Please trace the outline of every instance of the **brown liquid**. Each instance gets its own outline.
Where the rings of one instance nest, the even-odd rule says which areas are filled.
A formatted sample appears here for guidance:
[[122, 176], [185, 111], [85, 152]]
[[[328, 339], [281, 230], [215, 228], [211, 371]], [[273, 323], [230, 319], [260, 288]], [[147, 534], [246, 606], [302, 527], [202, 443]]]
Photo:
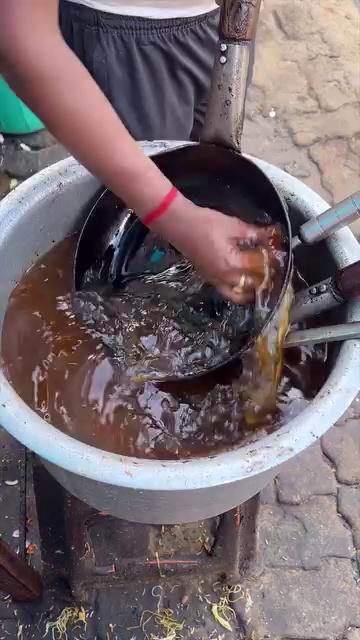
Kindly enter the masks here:
[[266, 412], [256, 430], [249, 428], [244, 411], [247, 386], [249, 382], [249, 370], [245, 357], [242, 375], [236, 365], [193, 382], [156, 385], [150, 382], [140, 385], [125, 380], [112, 354], [100, 340], [93, 337], [80, 325], [69, 302], [72, 280], [73, 259], [76, 242], [74, 237], [63, 241], [42, 258], [27, 272], [11, 295], [4, 323], [2, 339], [2, 355], [7, 376], [19, 395], [41, 416], [63, 431], [89, 444], [113, 452], [140, 457], [172, 459], [203, 455], [249, 442], [274, 429], [298, 413], [320, 387], [326, 377], [326, 351], [322, 348], [307, 348], [288, 350], [278, 392], [276, 414]]

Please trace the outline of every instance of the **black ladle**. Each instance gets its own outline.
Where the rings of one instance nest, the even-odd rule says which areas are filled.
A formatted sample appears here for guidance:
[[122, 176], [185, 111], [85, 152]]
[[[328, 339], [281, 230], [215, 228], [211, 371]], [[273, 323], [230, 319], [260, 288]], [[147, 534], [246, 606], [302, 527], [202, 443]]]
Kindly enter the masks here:
[[[282, 226], [285, 236], [291, 238], [291, 228], [286, 205], [265, 173], [253, 162], [241, 154], [241, 142], [250, 51], [256, 27], [261, 0], [222, 0], [218, 47], [216, 53], [210, 98], [200, 144], [182, 147], [153, 156], [154, 161], [180, 191], [200, 206], [215, 208], [229, 215], [241, 216], [245, 221], [260, 225], [277, 223]], [[80, 236], [75, 263], [75, 289], [86, 287], [99, 288], [110, 285], [113, 291], [124, 283], [124, 277], [134, 278], [126, 272], [129, 261], [144, 240], [148, 231], [130, 210], [107, 190], [101, 196], [90, 213]], [[234, 360], [274, 321], [275, 314], [285, 295], [292, 277], [292, 252], [289, 245], [288, 260], [283, 272], [283, 280], [277, 296], [271, 302], [268, 314], [246, 342], [231, 344], [221, 364], [225, 364]], [[214, 366], [204, 366], [203, 374], [219, 367], [219, 362]], [[187, 369], [183, 377], [190, 378], [194, 375]]]
[[[260, 0], [223, 0], [219, 26], [219, 40], [216, 52], [210, 97], [200, 144], [183, 146], [153, 156], [153, 161], [178, 189], [197, 205], [216, 209], [226, 214], [240, 217], [247, 222], [260, 225], [279, 224], [287, 238], [291, 238], [291, 229], [286, 205], [269, 178], [254, 162], [241, 154], [241, 143], [249, 62], [260, 6]], [[143, 242], [148, 231], [130, 210], [109, 192], [105, 191], [91, 211], [80, 236], [75, 263], [75, 287], [78, 291], [84, 288], [119, 290], [128, 274], [128, 267], [131, 259]], [[236, 360], [241, 351], [247, 348], [256, 335], [271, 324], [280, 301], [286, 293], [292, 274], [292, 255], [289, 251], [282, 278], [277, 284], [268, 312], [253, 331], [242, 335], [242, 341], [231, 340], [222, 364]], [[203, 371], [196, 371], [196, 376], [218, 368], [218, 364], [208, 362]], [[189, 370], [182, 372], [186, 378], [193, 377], [194, 373]]]

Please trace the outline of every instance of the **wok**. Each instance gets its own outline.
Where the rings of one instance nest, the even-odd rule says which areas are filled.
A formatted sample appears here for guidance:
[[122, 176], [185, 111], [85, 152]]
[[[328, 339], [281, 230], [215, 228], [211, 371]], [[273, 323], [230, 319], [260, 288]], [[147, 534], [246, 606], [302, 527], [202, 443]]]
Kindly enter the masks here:
[[[221, 11], [218, 42], [207, 114], [199, 145], [188, 145], [153, 156], [154, 162], [184, 195], [200, 206], [214, 208], [257, 225], [279, 224], [289, 241], [289, 250], [281, 281], [269, 301], [268, 312], [244, 338], [236, 336], [220, 361], [206, 362], [183, 369], [175, 377], [189, 378], [204, 374], [235, 359], [263, 332], [273, 323], [275, 314], [282, 303], [292, 277], [293, 261], [291, 248], [296, 248], [302, 242], [310, 244], [322, 239], [360, 215], [360, 193], [354, 194], [326, 212], [315, 221], [304, 224], [291, 242], [291, 227], [286, 204], [272, 183], [256, 164], [241, 154], [241, 138], [243, 125], [250, 50], [256, 29], [260, 0], [250, 4], [243, 0], [224, 0]], [[91, 210], [80, 235], [75, 259], [74, 280], [76, 289], [104, 287], [110, 284], [112, 292], [117, 291], [134, 276], [129, 270], [129, 263], [144, 241], [148, 231], [134, 213], [109, 191], [104, 190]], [[176, 265], [167, 272], [169, 277], [176, 276]], [[301, 308], [297, 313], [296, 320], [301, 319]], [[309, 304], [304, 315], [309, 315]], [[324, 328], [324, 339], [329, 335]], [[339, 339], [344, 335], [340, 328]]]
[[[291, 238], [291, 228], [286, 204], [270, 180], [256, 164], [241, 153], [241, 146], [250, 51], [255, 33], [261, 0], [250, 3], [245, 0], [224, 0], [221, 7], [219, 34], [208, 106], [200, 143], [196, 145], [190, 144], [153, 156], [153, 161], [177, 188], [197, 205], [216, 209], [228, 215], [241, 217], [244, 221], [260, 225], [277, 224], [281, 226], [284, 238]], [[88, 216], [80, 237], [76, 254], [74, 275], [75, 289], [102, 287], [110, 283], [114, 289], [120, 286], [130, 258], [143, 241], [148, 231], [130, 210], [107, 190], [100, 198]], [[292, 254], [289, 250], [284, 269], [269, 305], [269, 311], [256, 326], [256, 331], [246, 335], [252, 340], [272, 322], [273, 317], [287, 290], [292, 274]], [[233, 360], [250, 342], [246, 339], [231, 345], [222, 364]], [[183, 377], [192, 377], [216, 368], [219, 364], [205, 363], [202, 368], [182, 372]]]

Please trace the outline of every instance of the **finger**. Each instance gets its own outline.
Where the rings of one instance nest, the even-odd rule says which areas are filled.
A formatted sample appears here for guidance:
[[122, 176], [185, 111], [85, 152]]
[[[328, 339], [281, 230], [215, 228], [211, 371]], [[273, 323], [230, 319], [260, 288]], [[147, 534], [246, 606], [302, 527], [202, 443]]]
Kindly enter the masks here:
[[[232, 288], [235, 293], [245, 293], [249, 292], [250, 293], [260, 287], [264, 280], [263, 276], [256, 274], [252, 273], [242, 272], [236, 283], [233, 284]], [[229, 285], [228, 281], [226, 284]]]
[[235, 218], [238, 230], [239, 238], [247, 240], [259, 244], [268, 245], [275, 248], [280, 248], [283, 244], [285, 240], [281, 228], [279, 224], [262, 226], [250, 224]]
[[245, 271], [251, 274], [259, 274], [263, 275], [268, 269], [268, 265], [272, 263], [272, 258], [265, 250], [255, 249], [240, 249], [236, 247], [233, 253], [232, 258], [231, 271]]
[[236, 304], [245, 305], [252, 304], [255, 298], [255, 294], [254, 289], [252, 292], [246, 291], [235, 291], [233, 287], [226, 285], [217, 286], [217, 289], [224, 298], [229, 300]]
[[235, 268], [224, 273], [222, 279], [216, 278], [219, 284], [237, 288], [242, 290], [249, 291], [257, 289], [268, 281], [270, 273], [268, 269], [264, 268], [260, 271], [249, 270], [242, 268], [241, 264]]

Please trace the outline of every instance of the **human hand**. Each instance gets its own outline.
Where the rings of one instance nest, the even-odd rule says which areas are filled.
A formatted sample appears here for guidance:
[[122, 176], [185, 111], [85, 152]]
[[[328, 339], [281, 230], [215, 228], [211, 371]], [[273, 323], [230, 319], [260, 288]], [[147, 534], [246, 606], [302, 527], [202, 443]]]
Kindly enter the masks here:
[[225, 215], [215, 210], [199, 207], [179, 194], [165, 215], [154, 224], [153, 229], [163, 235], [183, 254], [188, 257], [206, 281], [216, 287], [224, 297], [242, 305], [251, 302], [254, 298], [255, 289], [261, 286], [268, 274], [269, 258], [271, 251], [271, 241], [274, 231], [274, 227], [260, 227], [247, 224], [236, 218]]

